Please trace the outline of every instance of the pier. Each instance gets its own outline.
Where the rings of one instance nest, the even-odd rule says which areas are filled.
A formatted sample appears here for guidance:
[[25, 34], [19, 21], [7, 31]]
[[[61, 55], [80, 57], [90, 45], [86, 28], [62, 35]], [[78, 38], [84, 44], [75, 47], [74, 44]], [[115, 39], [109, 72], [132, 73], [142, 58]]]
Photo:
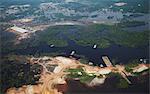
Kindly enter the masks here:
[[102, 56], [102, 58], [107, 67], [113, 66], [111, 62], [107, 56]]

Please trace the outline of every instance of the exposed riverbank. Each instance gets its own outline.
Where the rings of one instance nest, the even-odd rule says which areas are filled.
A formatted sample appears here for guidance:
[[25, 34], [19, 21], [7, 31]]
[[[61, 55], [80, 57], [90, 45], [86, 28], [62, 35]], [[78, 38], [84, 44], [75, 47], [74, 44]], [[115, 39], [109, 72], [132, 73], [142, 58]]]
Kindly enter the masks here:
[[[60, 56], [54, 57], [50, 57], [46, 56], [42, 57], [31, 57], [27, 57], [27, 63], [28, 63], [32, 65], [37, 64], [41, 66], [43, 71], [39, 74], [40, 78], [35, 85], [33, 84], [28, 85], [24, 84], [18, 88], [12, 88], [8, 89], [6, 94], [12, 94], [13, 91], [16, 94], [19, 92], [22, 94], [25, 92], [25, 94], [34, 93], [41, 94], [45, 94], [49, 93], [52, 94], [56, 94], [60, 93], [61, 94], [65, 94], [65, 92], [76, 92], [76, 94], [80, 93], [85, 92], [84, 90], [88, 91], [89, 93], [92, 92], [102, 92], [106, 93], [113, 92], [121, 92], [123, 91], [128, 93], [131, 89], [131, 92], [137, 92], [142, 94], [143, 92], [143, 88], [147, 94], [147, 86], [145, 86], [148, 80], [147, 80], [149, 76], [149, 64], [138, 64], [138, 62], [127, 65], [116, 65], [104, 67], [92, 66], [85, 64], [80, 63], [79, 61], [74, 58], [68, 58]], [[70, 83], [71, 79], [76, 80], [78, 80], [74, 82], [78, 82], [71, 85]], [[128, 67], [132, 71], [128, 71], [126, 67]], [[74, 87], [73, 89], [72, 85], [76, 85], [75, 89]], [[20, 60], [19, 57], [17, 57], [17, 60]], [[106, 80], [102, 81], [103, 77]], [[139, 87], [139, 85], [143, 86], [139, 88]], [[132, 88], [138, 88], [137, 90]], [[65, 88], [60, 88], [62, 86]], [[135, 82], [134, 78], [135, 79], [137, 80]], [[128, 81], [129, 79], [131, 83]], [[35, 70], [30, 70], [33, 71]]]

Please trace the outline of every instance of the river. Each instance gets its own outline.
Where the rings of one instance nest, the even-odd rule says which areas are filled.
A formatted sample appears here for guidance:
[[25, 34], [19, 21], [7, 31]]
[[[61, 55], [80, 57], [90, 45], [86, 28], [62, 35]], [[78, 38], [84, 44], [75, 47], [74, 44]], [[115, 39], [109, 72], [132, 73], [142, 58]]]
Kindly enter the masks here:
[[64, 53], [60, 55], [62, 55], [69, 56], [72, 50], [73, 51], [74, 49], [75, 53], [75, 56], [83, 56], [88, 60], [94, 63], [94, 65], [98, 65], [103, 64], [101, 57], [105, 55], [107, 55], [111, 60], [114, 59], [118, 62], [115, 62], [120, 64], [125, 63], [126, 63], [130, 60], [137, 59], [142, 59], [140, 58], [147, 59], [148, 59], [149, 54], [148, 52], [149, 48], [147, 44], [147, 46], [145, 46], [134, 48], [127, 47], [116, 45], [115, 44], [107, 48], [99, 48], [93, 49], [92, 46], [81, 46], [72, 41], [70, 41], [68, 46], [64, 47], [55, 47], [51, 48], [50, 45], [42, 44], [40, 46], [34, 47], [30, 47], [25, 49], [21, 49], [13, 51], [13, 53], [17, 54], [26, 55], [33, 55], [37, 53], [41, 54], [44, 53]]
[[[75, 53], [75, 57], [79, 55], [80, 56], [78, 57], [83, 56], [89, 61], [94, 63], [94, 65], [98, 65], [103, 64], [101, 57], [104, 55], [107, 55], [111, 60], [115, 59], [117, 64], [124, 63], [126, 63], [130, 61], [130, 60], [137, 59], [147, 59], [148, 61], [149, 55], [149, 45], [144, 46], [140, 47], [134, 47], [134, 48], [122, 46], [114, 44], [107, 48], [99, 48], [93, 49], [92, 46], [81, 46], [77, 44], [73, 41], [71, 41], [67, 39], [64, 39], [68, 41], [68, 46], [64, 47], [50, 47], [50, 45], [44, 44], [40, 44], [39, 46], [35, 47], [28, 47], [25, 49], [19, 49], [12, 51], [13, 53], [23, 55], [35, 55], [36, 53], [40, 54], [45, 53], [59, 53], [61, 56], [62, 55], [69, 56], [72, 50], [73, 51], [74, 49]], [[129, 31], [135, 32], [141, 30], [139, 31], [149, 30], [148, 28], [148, 24], [140, 26], [125, 28], [125, 29]], [[59, 37], [67, 38], [67, 36], [63, 34], [61, 36], [61, 33]], [[69, 30], [68, 30], [69, 34], [73, 34], [74, 33], [70, 33], [70, 30], [77, 30], [73, 28]], [[142, 19], [140, 18], [144, 16], [139, 16], [141, 17], [135, 17], [138, 19]], [[78, 23], [72, 23], [75, 24], [80, 24]], [[60, 54], [60, 53], [64, 53], [62, 54]], [[71, 21], [70, 23], [72, 24]], [[58, 23], [61, 24], [63, 23]], [[10, 53], [12, 52], [7, 52]], [[77, 31], [73, 31], [75, 32]]]

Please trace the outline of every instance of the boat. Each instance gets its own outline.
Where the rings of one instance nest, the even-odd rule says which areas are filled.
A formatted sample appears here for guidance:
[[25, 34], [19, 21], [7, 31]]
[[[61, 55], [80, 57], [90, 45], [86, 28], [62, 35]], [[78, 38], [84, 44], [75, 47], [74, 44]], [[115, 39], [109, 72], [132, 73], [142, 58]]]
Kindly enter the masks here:
[[75, 53], [75, 51], [72, 51], [70, 55], [74, 55]]
[[103, 64], [100, 64], [100, 67], [104, 67]]
[[55, 46], [54, 45], [50, 45], [51, 48]]
[[95, 50], [97, 47], [96, 43], [93, 47]]
[[89, 65], [93, 65], [93, 62], [89, 62]]

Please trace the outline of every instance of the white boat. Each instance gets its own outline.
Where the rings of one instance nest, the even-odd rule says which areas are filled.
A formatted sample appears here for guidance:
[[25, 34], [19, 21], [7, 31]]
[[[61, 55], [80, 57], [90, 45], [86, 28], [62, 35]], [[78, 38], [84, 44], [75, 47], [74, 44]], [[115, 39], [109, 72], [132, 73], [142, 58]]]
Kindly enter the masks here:
[[50, 45], [51, 48], [55, 46], [54, 45]]
[[138, 4], [139, 8], [141, 5], [142, 4]]
[[100, 67], [104, 67], [101, 63], [100, 66]]
[[147, 60], [145, 59], [144, 58], [143, 63], [147, 63]]
[[143, 60], [144, 59], [140, 59], [141, 63]]
[[93, 62], [89, 62], [89, 65], [93, 65]]
[[96, 49], [97, 47], [97, 45], [94, 45], [93, 48]]
[[72, 51], [70, 55], [74, 55], [75, 53], [75, 51]]

